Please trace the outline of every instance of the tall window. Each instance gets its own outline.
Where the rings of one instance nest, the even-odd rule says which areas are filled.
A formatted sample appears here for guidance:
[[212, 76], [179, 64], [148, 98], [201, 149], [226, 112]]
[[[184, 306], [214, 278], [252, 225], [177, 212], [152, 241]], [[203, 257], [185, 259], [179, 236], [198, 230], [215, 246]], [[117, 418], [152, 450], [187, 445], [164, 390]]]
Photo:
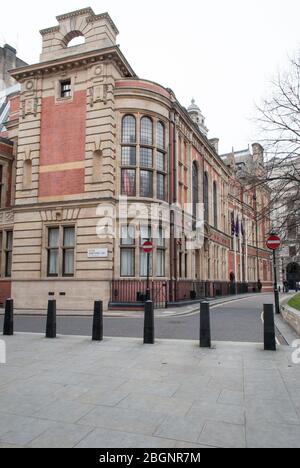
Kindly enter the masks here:
[[[151, 226], [141, 226], [140, 241], [140, 276], [142, 277], [146, 277], [147, 275], [147, 270], [148, 254], [143, 251], [142, 247], [145, 241], [151, 240]], [[151, 253], [150, 258], [150, 276], [152, 276], [153, 255]]]
[[214, 227], [217, 228], [218, 226], [218, 202], [217, 195], [218, 197], [217, 185], [215, 181], [213, 184], [213, 201], [214, 219]]
[[157, 277], [164, 277], [165, 275], [165, 265], [166, 251], [165, 234], [163, 229], [161, 225], [159, 228], [158, 234], [157, 245]]
[[199, 185], [198, 168], [196, 162], [193, 163], [192, 172], [192, 182], [193, 188], [192, 186], [193, 198], [193, 215], [196, 219], [197, 217], [197, 209], [199, 202]]
[[165, 140], [165, 128], [162, 122], [159, 121], [157, 124], [157, 147], [156, 158], [157, 180], [157, 198], [161, 200], [166, 200], [166, 163]]
[[141, 145], [152, 146], [153, 144], [153, 125], [152, 120], [148, 117], [143, 117], [141, 120]]
[[204, 175], [204, 187], [203, 185], [204, 193], [204, 218], [207, 223], [209, 223], [209, 181], [207, 172], [205, 172]]
[[[148, 117], [144, 117], [141, 119], [140, 150], [140, 168], [141, 166], [140, 175], [140, 197], [153, 198], [153, 171], [152, 173], [153, 163], [153, 124], [152, 120]], [[150, 168], [151, 170], [145, 170]]]
[[121, 277], [135, 277], [135, 228], [132, 226], [122, 226], [121, 229]]
[[122, 121], [122, 148], [121, 163], [122, 167], [121, 176], [121, 189], [122, 195], [131, 196], [136, 196], [136, 120], [134, 116], [130, 115], [126, 115]]
[[10, 278], [12, 275], [12, 261], [13, 241], [13, 231], [6, 231], [6, 235], [5, 252], [5, 277]]
[[75, 231], [74, 227], [65, 227], [63, 231], [63, 236], [64, 234], [63, 241], [63, 276], [68, 277], [72, 277], [74, 274], [74, 262], [75, 240]]
[[48, 228], [48, 242], [47, 249], [48, 253], [47, 268], [47, 273], [48, 277], [57, 277], [61, 276], [68, 277], [73, 277], [74, 275], [75, 264], [74, 260], [75, 250], [75, 229], [73, 226], [61, 227]]

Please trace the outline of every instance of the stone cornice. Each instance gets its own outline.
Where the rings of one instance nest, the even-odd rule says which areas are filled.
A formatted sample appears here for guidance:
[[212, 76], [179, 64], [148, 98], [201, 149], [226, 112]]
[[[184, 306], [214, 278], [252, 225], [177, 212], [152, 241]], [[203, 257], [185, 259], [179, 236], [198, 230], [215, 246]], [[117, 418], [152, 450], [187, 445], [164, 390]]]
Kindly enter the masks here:
[[[109, 14], [107, 12], [100, 14], [95, 14], [92, 8], [88, 8], [82, 9], [67, 13], [56, 17], [57, 21], [60, 22], [70, 18], [75, 18], [73, 17], [88, 15], [86, 19], [88, 23], [91, 23], [102, 19], [106, 19], [109, 23], [116, 35], [118, 35], [119, 31]], [[54, 32], [59, 32], [61, 26], [57, 26], [51, 27], [41, 30], [39, 34], [44, 35]]]
[[114, 60], [124, 77], [136, 76], [133, 70], [120, 50], [118, 46], [114, 46], [107, 48], [83, 53], [49, 61], [18, 68], [10, 71], [11, 76], [18, 81], [37, 75], [39, 75], [66, 70], [94, 63], [99, 61], [110, 60]]
[[102, 13], [104, 14], [95, 15], [88, 18], [87, 17], [87, 22], [93, 22], [105, 18], [103, 19], [107, 19], [107, 20], [116, 34], [118, 35], [119, 33], [119, 31], [115, 24], [108, 13]]
[[78, 16], [81, 16], [87, 14], [93, 16], [95, 16], [95, 14], [92, 8], [90, 7], [86, 7], [88, 8], [85, 8], [77, 10], [60, 15], [59, 14], [56, 18], [58, 22], [62, 21], [66, 19], [71, 18]]
[[58, 26], [53, 26], [55, 27], [51, 27], [41, 30], [40, 29], [40, 33], [42, 36], [51, 33], [59, 32], [60, 31], [60, 27]]

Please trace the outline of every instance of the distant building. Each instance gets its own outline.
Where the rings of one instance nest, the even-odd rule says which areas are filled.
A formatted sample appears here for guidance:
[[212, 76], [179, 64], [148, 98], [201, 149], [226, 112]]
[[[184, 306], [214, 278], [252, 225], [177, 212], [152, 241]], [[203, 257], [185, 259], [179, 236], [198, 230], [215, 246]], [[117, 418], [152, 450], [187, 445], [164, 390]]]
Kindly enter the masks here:
[[[287, 160], [276, 158], [270, 160], [268, 164], [269, 177], [282, 178], [271, 183], [274, 195], [271, 207], [272, 230], [280, 236], [282, 240], [282, 247], [277, 253], [277, 264], [278, 276], [281, 286], [287, 281], [290, 289], [296, 289], [298, 283], [300, 283], [300, 187], [298, 182], [288, 181], [284, 177], [286, 173], [290, 177], [293, 171], [291, 159]], [[299, 181], [300, 165], [300, 158], [293, 160], [293, 163]]]
[[4, 47], [0, 47], [0, 134], [5, 131], [4, 124], [8, 118], [9, 112], [9, 96], [15, 93], [20, 91], [20, 86], [12, 76], [10, 75], [9, 70], [15, 69], [15, 68], [27, 65], [26, 63], [17, 57], [17, 53], [15, 49], [9, 45], [5, 43]]
[[230, 211], [241, 213], [240, 215], [244, 221], [246, 227], [246, 231], [245, 235], [247, 239], [245, 243], [246, 255], [246, 260], [251, 282], [255, 277], [263, 283], [268, 279], [272, 277], [272, 266], [269, 260], [269, 255], [264, 256], [263, 252], [266, 251], [266, 241], [271, 229], [271, 220], [267, 210], [270, 203], [271, 193], [270, 187], [266, 184], [256, 186], [249, 182], [249, 173], [253, 176], [261, 176], [266, 170], [264, 160], [264, 148], [258, 143], [254, 143], [251, 148], [238, 151], [233, 149], [231, 153], [221, 155], [221, 158], [224, 162], [231, 170], [236, 179], [231, 183], [228, 203]]

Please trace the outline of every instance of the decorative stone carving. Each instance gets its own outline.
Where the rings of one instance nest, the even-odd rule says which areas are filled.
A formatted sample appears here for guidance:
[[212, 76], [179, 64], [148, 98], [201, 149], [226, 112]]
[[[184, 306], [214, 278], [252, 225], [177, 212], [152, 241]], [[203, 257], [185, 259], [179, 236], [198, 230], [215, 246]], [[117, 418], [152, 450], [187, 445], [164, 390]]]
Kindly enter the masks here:
[[90, 89], [90, 106], [93, 107], [94, 103], [99, 102], [104, 102], [105, 105], [107, 101], [107, 94], [108, 88], [106, 84], [98, 84], [91, 88]]
[[66, 221], [75, 221], [78, 219], [80, 212], [80, 208], [67, 208], [63, 209], [58, 207], [58, 208], [51, 210], [46, 210], [40, 211], [40, 213], [41, 221], [45, 222]]

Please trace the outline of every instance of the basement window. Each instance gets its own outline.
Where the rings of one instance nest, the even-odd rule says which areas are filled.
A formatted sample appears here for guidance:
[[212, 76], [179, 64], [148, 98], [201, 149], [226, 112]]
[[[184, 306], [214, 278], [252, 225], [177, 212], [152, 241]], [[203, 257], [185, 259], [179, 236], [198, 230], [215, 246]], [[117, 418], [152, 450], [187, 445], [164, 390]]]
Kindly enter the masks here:
[[71, 80], [69, 79], [70, 80], [65, 80], [60, 82], [60, 97], [62, 98], [66, 98], [71, 97]]

